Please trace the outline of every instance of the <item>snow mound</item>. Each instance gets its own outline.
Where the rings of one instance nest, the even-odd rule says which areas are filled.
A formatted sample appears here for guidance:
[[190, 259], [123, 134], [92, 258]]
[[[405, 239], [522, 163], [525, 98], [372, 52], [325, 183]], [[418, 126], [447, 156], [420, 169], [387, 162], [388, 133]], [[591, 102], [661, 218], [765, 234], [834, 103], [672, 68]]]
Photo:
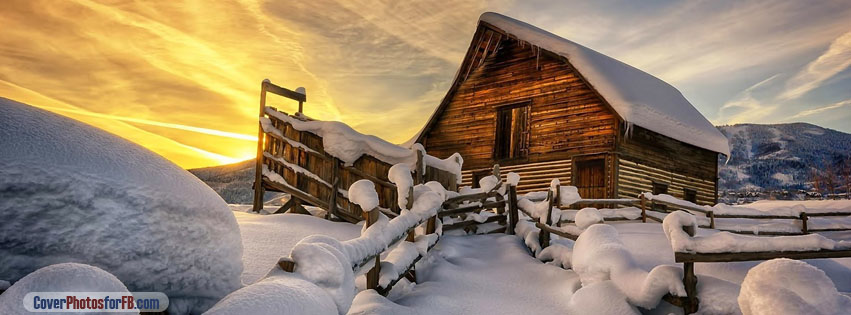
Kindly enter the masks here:
[[338, 314], [334, 301], [317, 285], [291, 274], [283, 274], [270, 277], [231, 293], [204, 314], [209, 315], [249, 314], [264, 315], [289, 314]]
[[578, 238], [573, 248], [572, 259], [573, 270], [579, 275], [583, 287], [611, 280], [614, 285], [624, 294], [630, 304], [650, 309], [655, 308], [663, 296], [668, 293], [672, 293], [678, 296], [685, 296], [685, 291], [682, 285], [682, 272], [678, 267], [664, 265], [656, 266], [648, 272], [637, 266], [631, 254], [621, 240], [616, 229], [610, 225], [602, 224], [594, 224], [587, 228]]
[[14, 282], [41, 267], [64, 262], [80, 262], [99, 267], [114, 275], [133, 291], [160, 291], [171, 297], [169, 313], [202, 313], [222, 297], [240, 287], [242, 246], [236, 220], [225, 202], [209, 187], [185, 170], [142, 147], [91, 126], [17, 102], [0, 99], [0, 178], [0, 247], [0, 279]]
[[581, 229], [585, 229], [594, 224], [605, 222], [602, 215], [596, 208], [583, 208], [576, 213], [575, 220], [576, 225]]
[[[102, 269], [90, 265], [75, 263], [61, 263], [41, 268], [27, 275], [19, 280], [0, 296], [0, 314], [28, 314], [22, 303], [26, 294], [33, 292], [129, 292], [119, 279]], [[106, 314], [102, 312], [85, 312], [76, 314]], [[115, 312], [110, 314], [129, 314], [125, 312]]]
[[571, 297], [569, 305], [569, 314], [574, 315], [599, 314], [622, 315], [637, 315], [641, 314], [637, 308], [628, 303], [624, 294], [610, 281], [604, 281], [580, 288]]
[[312, 235], [299, 242], [293, 249], [290, 255], [297, 262], [295, 273], [310, 281], [326, 292], [333, 300], [340, 314], [346, 314], [356, 294], [351, 260], [340, 242], [332, 237], [321, 235]]
[[830, 278], [821, 270], [804, 262], [787, 259], [775, 259], [764, 262], [749, 270], [742, 284], [740, 293], [738, 297], [738, 303], [743, 314], [750, 315], [770, 314], [774, 315], [791, 314], [844, 314], [851, 308], [851, 298], [839, 293]]
[[730, 150], [727, 138], [719, 131], [675, 88], [667, 83], [645, 72], [588, 48], [531, 25], [497, 13], [487, 12], [480, 16], [480, 21], [486, 22], [520, 39], [540, 48], [565, 57], [602, 96], [627, 123], [634, 124], [683, 142], [730, 156]]

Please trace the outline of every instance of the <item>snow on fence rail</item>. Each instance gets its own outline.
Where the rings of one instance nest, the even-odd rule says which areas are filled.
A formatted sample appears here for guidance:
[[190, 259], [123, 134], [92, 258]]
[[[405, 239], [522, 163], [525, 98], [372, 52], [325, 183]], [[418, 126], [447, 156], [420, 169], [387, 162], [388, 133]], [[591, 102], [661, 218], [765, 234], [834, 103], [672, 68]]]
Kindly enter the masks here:
[[728, 262], [762, 260], [767, 260], [779, 258], [798, 259], [809, 259], [851, 257], [851, 242], [831, 240], [817, 234], [793, 236], [762, 237], [738, 235], [727, 232], [721, 232], [705, 236], [695, 237], [697, 222], [695, 216], [683, 211], [677, 211], [667, 215], [663, 222], [663, 228], [675, 254], [675, 261], [683, 264], [683, 283], [686, 293], [685, 297], [669, 296], [665, 299], [675, 305], [683, 307], [686, 314], [695, 313], [699, 308], [699, 301], [697, 297], [697, 285], [698, 279], [694, 272], [694, 262]]
[[[362, 215], [365, 220], [365, 227], [360, 237], [341, 242], [332, 238], [316, 235], [305, 238], [294, 247], [290, 256], [281, 258], [278, 265], [284, 271], [297, 273], [326, 290], [336, 302], [340, 313], [345, 314], [350, 306], [354, 297], [354, 275], [359, 274], [362, 268], [369, 268], [366, 274], [366, 289], [373, 289], [384, 295], [404, 276], [415, 282], [414, 266], [436, 243], [442, 231], [437, 215], [445, 198], [445, 191], [434, 191], [443, 188], [438, 185], [414, 185], [410, 209], [403, 209], [399, 215], [389, 220], [384, 214], [377, 210], [379, 200], [373, 183], [368, 180], [359, 180], [350, 187], [351, 200], [362, 209]], [[386, 253], [384, 261], [380, 258]]]
[[[449, 231], [462, 229], [468, 233], [504, 233], [512, 230], [505, 226], [510, 219], [506, 213], [507, 208], [512, 202], [504, 200], [505, 186], [501, 179], [499, 165], [495, 165], [493, 169], [493, 175], [483, 178], [482, 188], [449, 198], [443, 203], [442, 209], [438, 215], [443, 223], [443, 231]], [[488, 227], [485, 225], [493, 225]]]
[[[401, 147], [372, 136], [361, 134], [341, 122], [312, 120], [301, 113], [301, 103], [307, 100], [305, 94], [282, 88], [265, 79], [261, 86], [261, 96], [258, 135], [263, 140], [258, 142], [255, 180], [254, 211], [262, 208], [264, 190], [279, 191], [289, 193], [294, 197], [278, 211], [300, 208], [300, 203], [304, 202], [326, 209], [331, 214], [351, 222], [359, 221], [360, 209], [348, 200], [348, 192], [342, 189], [361, 179], [368, 179], [378, 185], [379, 207], [390, 211], [384, 212], [397, 213], [401, 208], [396, 201], [407, 190], [401, 189], [387, 177], [392, 165], [404, 164], [415, 173], [418, 183], [436, 181], [449, 190], [456, 190], [461, 177], [462, 158], [457, 154], [443, 160], [427, 155], [421, 145], [416, 145], [411, 149]], [[299, 112], [292, 116], [266, 105], [266, 92], [290, 98], [299, 102]]]
[[[714, 206], [702, 206], [664, 194], [656, 195], [649, 193], [644, 193], [639, 196], [642, 201], [646, 200], [680, 209], [704, 214], [709, 221], [708, 227], [737, 234], [786, 235], [794, 235], [807, 234], [815, 232], [840, 231], [851, 230], [851, 224], [819, 222], [820, 227], [810, 227], [810, 217], [833, 217], [840, 216], [851, 217], [851, 211], [820, 211], [810, 212], [805, 208], [787, 208], [770, 211], [763, 211], [742, 207], [735, 207], [723, 204], [718, 204]], [[716, 219], [748, 219], [781, 220], [791, 220], [800, 221], [800, 227], [793, 229], [787, 227], [783, 230], [776, 230], [760, 231], [758, 225], [736, 225], [737, 228], [721, 227], [716, 227]]]

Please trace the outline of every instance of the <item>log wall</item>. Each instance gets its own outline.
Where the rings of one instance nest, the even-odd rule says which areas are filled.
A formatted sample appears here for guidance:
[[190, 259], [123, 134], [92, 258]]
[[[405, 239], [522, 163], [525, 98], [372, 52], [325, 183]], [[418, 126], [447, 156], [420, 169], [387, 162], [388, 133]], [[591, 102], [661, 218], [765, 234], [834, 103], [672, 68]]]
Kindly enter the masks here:
[[683, 143], [640, 127], [635, 126], [630, 136], [624, 136], [618, 143], [619, 151], [618, 168], [618, 198], [635, 198], [639, 193], [652, 191], [652, 181], [668, 184], [668, 194], [680, 199], [684, 199], [684, 188], [694, 189], [697, 193], [697, 203], [703, 205], [712, 205], [716, 204], [717, 162], [718, 154], [698, 147]]
[[[542, 53], [528, 45], [522, 45], [512, 39], [503, 39], [499, 43], [496, 50], [480, 61], [481, 65], [469, 71], [469, 76], [459, 86], [422, 140], [429, 153], [444, 158], [458, 151], [464, 157], [466, 170], [483, 169], [498, 163], [502, 166], [570, 159], [572, 155], [607, 152], [614, 149], [618, 127], [617, 118], [592, 89], [586, 85], [570, 65], [558, 59]], [[498, 107], [526, 102], [530, 108], [528, 150], [524, 157], [507, 160], [495, 160], [493, 156], [496, 127], [496, 112]], [[481, 55], [496, 43], [481, 40], [480, 47]], [[482, 36], [486, 39], [491, 38], [490, 31], [485, 31]]]

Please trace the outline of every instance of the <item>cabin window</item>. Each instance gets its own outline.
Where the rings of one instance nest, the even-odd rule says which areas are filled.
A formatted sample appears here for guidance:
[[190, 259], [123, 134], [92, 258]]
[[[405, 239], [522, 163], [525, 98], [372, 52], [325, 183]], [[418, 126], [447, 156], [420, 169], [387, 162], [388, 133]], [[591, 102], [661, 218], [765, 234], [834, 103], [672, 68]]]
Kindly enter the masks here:
[[496, 119], [494, 155], [494, 160], [521, 158], [526, 156], [528, 152], [529, 118], [529, 102], [528, 102], [497, 107]]
[[[663, 183], [655, 182], [656, 181], [652, 182], [652, 195], [668, 194], [668, 185]], [[660, 211], [667, 211], [667, 207], [666, 205], [658, 204], [654, 202], [653, 207], [653, 209]]]
[[685, 188], [683, 190], [683, 196], [684, 196], [683, 200], [688, 201], [693, 203], [697, 203], [697, 191], [693, 189]]

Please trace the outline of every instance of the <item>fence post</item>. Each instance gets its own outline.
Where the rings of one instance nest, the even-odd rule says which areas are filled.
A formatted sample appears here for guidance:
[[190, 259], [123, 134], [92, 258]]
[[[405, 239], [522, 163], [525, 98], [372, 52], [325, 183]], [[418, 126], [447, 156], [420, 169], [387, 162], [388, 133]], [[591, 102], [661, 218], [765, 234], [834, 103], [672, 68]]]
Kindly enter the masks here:
[[[416, 279], [415, 266], [411, 266], [411, 268], [405, 275], [405, 276], [408, 280], [412, 282], [416, 282]], [[407, 242], [414, 243], [415, 241], [415, 228], [413, 228], [409, 230], [405, 241]]]
[[407, 204], [406, 206], [408, 210], [411, 210], [413, 206], [414, 202], [414, 190], [412, 185], [410, 188], [409, 186], [408, 193]]
[[[550, 212], [552, 212], [552, 207], [554, 206], [560, 209], [561, 205], [560, 192], [560, 182], [559, 184], [555, 186], [554, 200], [551, 204], [550, 208]], [[561, 220], [559, 217], [559, 221], [554, 224], [559, 227], [561, 226]], [[551, 216], [552, 218], [552, 214], [548, 215], [548, 222], [552, 221]]]
[[436, 220], [437, 216], [431, 216], [427, 221], [426, 226], [426, 230], [425, 234], [431, 234], [435, 233], [436, 229]]
[[287, 272], [293, 272], [295, 268], [295, 261], [290, 257], [282, 257], [278, 262], [278, 266], [283, 270]]
[[801, 212], [800, 214], [800, 218], [802, 221], [802, 230], [803, 234], [809, 234], [808, 227], [808, 217], [806, 212]]
[[515, 230], [519, 219], [517, 204], [517, 197], [516, 186], [512, 185], [508, 185], [508, 210], [509, 222], [507, 234], [511, 235], [515, 234]]
[[646, 206], [646, 199], [644, 195], [645, 194], [640, 194], [641, 217], [643, 223], [646, 223], [647, 221]]
[[253, 202], [253, 212], [259, 212], [263, 207], [263, 200], [264, 194], [262, 182], [263, 149], [264, 138], [265, 134], [259, 119], [265, 117], [266, 89], [267, 86], [265, 81], [261, 83], [260, 102], [260, 110], [258, 120], [258, 140], [255, 167], [255, 176]]
[[416, 175], [415, 180], [415, 184], [423, 184], [424, 179], [425, 165], [424, 167], [423, 151], [419, 150], [416, 150], [417, 158], [416, 165], [417, 169], [415, 173]]
[[[374, 267], [369, 270], [366, 275], [366, 282], [367, 280], [366, 289], [377, 289], [379, 280], [380, 270], [380, 255], [376, 255], [375, 259], [375, 263]], [[365, 223], [366, 229], [377, 222], [379, 217], [379, 212], [377, 208], [370, 211], [363, 211], [363, 216], [366, 221]]]
[[[544, 214], [544, 220], [543, 224], [549, 226], [551, 223], [551, 215], [553, 204], [554, 197], [552, 189], [550, 189], [547, 197], [548, 207]], [[550, 233], [542, 228], [539, 233], [539, 242], [542, 249], [548, 247], [550, 242]]]
[[[698, 280], [694, 272], [694, 262], [684, 262], [683, 265], [684, 274], [683, 279], [684, 288], [687, 296], [683, 304], [684, 313], [689, 314], [696, 313], [699, 308], [699, 301], [697, 297], [697, 282]], [[683, 230], [692, 238], [696, 232], [694, 226], [688, 225], [690, 226], [683, 226]]]
[[715, 218], [714, 211], [709, 210], [707, 213], [710, 219], [710, 229], [715, 229]]

